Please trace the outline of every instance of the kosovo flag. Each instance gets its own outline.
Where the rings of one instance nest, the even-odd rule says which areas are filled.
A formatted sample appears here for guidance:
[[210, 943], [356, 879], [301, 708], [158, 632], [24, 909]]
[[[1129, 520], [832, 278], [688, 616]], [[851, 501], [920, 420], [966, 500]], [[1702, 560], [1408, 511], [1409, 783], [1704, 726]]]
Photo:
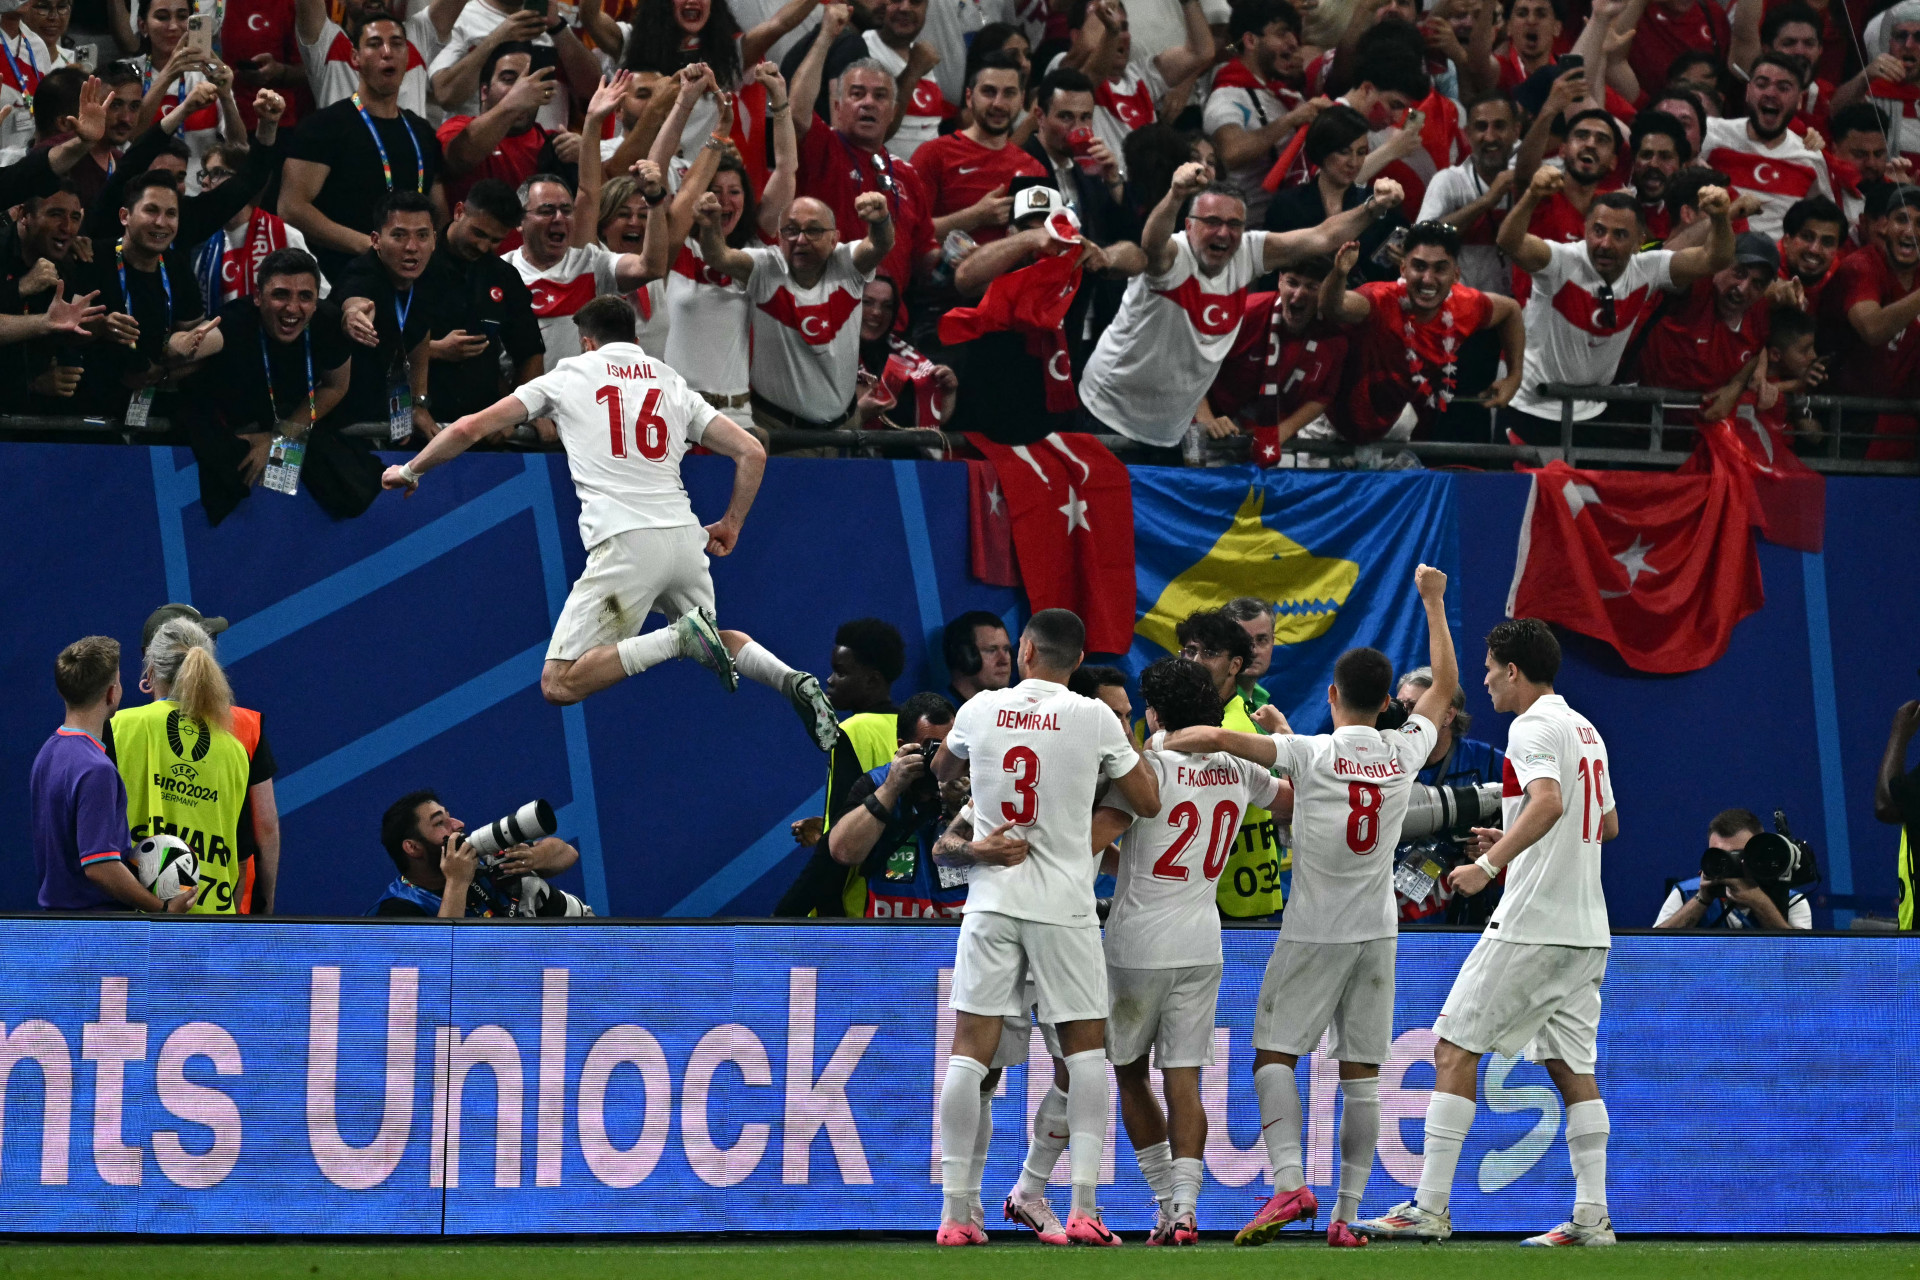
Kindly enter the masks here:
[[1331, 722], [1325, 696], [1338, 656], [1351, 647], [1369, 646], [1383, 650], [1399, 673], [1427, 664], [1429, 653], [1424, 613], [1414, 586], [1415, 567], [1426, 562], [1449, 574], [1448, 615], [1459, 646], [1458, 524], [1451, 476], [1419, 471], [1371, 473], [1132, 467], [1138, 620], [1129, 661], [1133, 674], [1179, 648], [1174, 629], [1188, 615], [1249, 595], [1275, 606], [1275, 644], [1270, 668], [1261, 683], [1298, 733], [1328, 732]]

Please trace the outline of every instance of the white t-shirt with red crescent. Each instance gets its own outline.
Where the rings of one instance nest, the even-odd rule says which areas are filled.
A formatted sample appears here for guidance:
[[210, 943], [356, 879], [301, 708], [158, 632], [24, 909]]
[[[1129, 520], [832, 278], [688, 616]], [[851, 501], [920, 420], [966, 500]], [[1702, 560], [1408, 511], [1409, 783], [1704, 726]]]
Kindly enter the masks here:
[[[1137, 818], [1122, 838], [1115, 893], [1104, 936], [1107, 961], [1118, 968], [1180, 968], [1223, 963], [1215, 885], [1232, 854], [1242, 817], [1248, 807], [1270, 808], [1278, 791], [1279, 781], [1267, 770], [1222, 752], [1206, 755], [1150, 750], [1143, 754], [1159, 781], [1160, 811], [1154, 819]], [[1116, 793], [1110, 793], [1102, 804], [1130, 814], [1133, 809]]]
[[[938, 136], [941, 122], [955, 114], [957, 108], [946, 99], [935, 76], [927, 74], [918, 81], [898, 129], [886, 143], [887, 150], [900, 159], [911, 160], [920, 145]], [[869, 30], [862, 35], [871, 57], [882, 64], [888, 74], [898, 79], [907, 66], [906, 58], [885, 44], [877, 30]]]
[[528, 261], [524, 244], [502, 256], [517, 270], [532, 294], [532, 308], [539, 322], [546, 349], [545, 368], [554, 370], [562, 360], [581, 354], [578, 330], [570, 318], [597, 295], [619, 292], [616, 277], [617, 255], [600, 245], [573, 246], [552, 266], [541, 270]]
[[1046, 923], [1098, 927], [1093, 887], [1098, 864], [1092, 853], [1091, 817], [1098, 780], [1123, 777], [1133, 769], [1139, 757], [1109, 707], [1051, 682], [1028, 678], [1013, 688], [979, 693], [959, 709], [945, 745], [950, 754], [971, 762], [975, 840], [1009, 823], [1030, 844], [1028, 859], [1016, 866], [976, 866], [971, 869], [966, 913], [987, 912]]
[[550, 417], [557, 427], [581, 505], [579, 524], [583, 544], [590, 549], [613, 534], [640, 528], [672, 528], [697, 524], [680, 473], [680, 462], [690, 446], [699, 442], [716, 411], [673, 370], [630, 343], [616, 343], [569, 358], [513, 391], [531, 417]]
[[665, 358], [696, 390], [722, 396], [735, 396], [749, 391], [749, 336], [751, 309], [744, 284], [707, 265], [696, 244], [690, 241], [681, 247], [666, 279], [666, 307], [668, 318]]
[[[1605, 324], [1601, 277], [1583, 239], [1572, 243], [1547, 243], [1550, 256], [1546, 267], [1532, 275], [1532, 289], [1523, 314], [1526, 342], [1521, 385], [1511, 405], [1516, 411], [1557, 420], [1561, 401], [1538, 396], [1534, 390], [1540, 383], [1555, 382], [1577, 385], [1611, 384], [1638, 324], [1658, 307], [1663, 291], [1671, 287], [1672, 251], [1656, 250], [1634, 253], [1620, 279], [1609, 285], [1614, 305], [1613, 325]], [[1574, 420], [1587, 420], [1603, 412], [1601, 401], [1574, 401]]]
[[42, 76], [53, 69], [55, 64], [43, 40], [23, 24], [18, 37], [8, 37], [0, 32], [8, 57], [0, 59], [0, 105], [12, 106], [12, 110], [0, 123], [0, 164], [13, 164], [23, 158], [36, 139], [31, 101]]
[[1745, 117], [1733, 119], [1708, 119], [1701, 143], [1701, 163], [1729, 175], [1733, 194], [1750, 193], [1762, 200], [1762, 208], [1748, 218], [1749, 230], [1774, 238], [1781, 236], [1785, 212], [1797, 201], [1814, 193], [1831, 197], [1833, 192], [1824, 154], [1806, 149], [1802, 135], [1788, 129], [1771, 144], [1759, 144], [1748, 137]]
[[1116, 159], [1122, 157], [1125, 139], [1132, 132], [1157, 120], [1158, 103], [1169, 91], [1169, 85], [1151, 60], [1129, 62], [1120, 78], [1096, 84], [1094, 88], [1095, 105], [1093, 131]]
[[1142, 274], [1130, 280], [1117, 317], [1102, 335], [1083, 372], [1079, 392], [1083, 405], [1104, 423], [1131, 439], [1166, 448], [1178, 444], [1237, 335], [1250, 282], [1262, 273], [1266, 231], [1247, 231], [1234, 255], [1217, 276], [1205, 276], [1183, 230], [1171, 236], [1176, 258], [1165, 275]]
[[1611, 945], [1601, 874], [1601, 828], [1604, 815], [1616, 808], [1606, 747], [1595, 727], [1557, 695], [1546, 695], [1516, 718], [1510, 728], [1504, 767], [1503, 826], [1511, 830], [1525, 804], [1525, 788], [1541, 777], [1558, 783], [1563, 813], [1542, 838], [1519, 854], [1507, 865], [1503, 896], [1488, 925], [1486, 936], [1504, 942], [1604, 948]]
[[1352, 943], [1397, 936], [1399, 916], [1393, 887], [1394, 857], [1413, 784], [1436, 740], [1436, 727], [1422, 715], [1411, 715], [1402, 729], [1382, 732], [1370, 726], [1344, 726], [1322, 736], [1274, 735], [1277, 772], [1292, 779], [1294, 791], [1292, 888], [1283, 917], [1282, 937], [1290, 941], [1313, 943]]
[[854, 264], [852, 245], [840, 244], [835, 248], [819, 281], [809, 289], [796, 286], [780, 249], [759, 247], [744, 250], [755, 263], [745, 289], [751, 308], [751, 380], [753, 390], [774, 405], [802, 419], [821, 423], [838, 418], [853, 402], [858, 364], [861, 303], [866, 283], [874, 278], [874, 270], [862, 271]]
[[[318, 39], [312, 43], [298, 42], [317, 109], [349, 98], [358, 87], [359, 77], [353, 63], [353, 44], [338, 23], [328, 19], [323, 22]], [[447, 113], [430, 101], [428, 68], [442, 44], [425, 7], [405, 19], [403, 25], [409, 44], [407, 61], [398, 96], [399, 106], [438, 125]]]

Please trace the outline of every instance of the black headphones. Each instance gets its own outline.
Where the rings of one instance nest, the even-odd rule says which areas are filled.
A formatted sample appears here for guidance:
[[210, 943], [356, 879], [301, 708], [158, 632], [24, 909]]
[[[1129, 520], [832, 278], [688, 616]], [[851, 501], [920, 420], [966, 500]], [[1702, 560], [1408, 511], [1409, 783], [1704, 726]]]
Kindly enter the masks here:
[[1000, 618], [982, 609], [965, 613], [948, 624], [943, 631], [943, 656], [950, 673], [954, 675], [974, 676], [981, 671], [984, 664], [975, 638], [977, 629], [982, 626], [1005, 628]]

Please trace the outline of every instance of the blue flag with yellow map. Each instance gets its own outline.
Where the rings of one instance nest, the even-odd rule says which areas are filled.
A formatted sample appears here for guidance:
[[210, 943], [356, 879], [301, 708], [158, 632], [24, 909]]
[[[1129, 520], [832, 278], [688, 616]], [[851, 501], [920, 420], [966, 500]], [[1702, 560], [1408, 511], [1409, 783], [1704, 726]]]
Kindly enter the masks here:
[[[1187, 615], [1247, 595], [1274, 603], [1275, 643], [1270, 670], [1261, 682], [1297, 731], [1316, 734], [1331, 727], [1325, 696], [1338, 655], [1355, 646], [1382, 649], [1399, 673], [1427, 663], [1429, 638], [1412, 577], [1420, 562], [1440, 567], [1458, 584], [1458, 528], [1451, 477], [1424, 471], [1369, 473], [1132, 467], [1138, 617], [1129, 664], [1133, 673], [1178, 649], [1175, 628]], [[1450, 585], [1447, 610], [1459, 640], [1458, 586]]]

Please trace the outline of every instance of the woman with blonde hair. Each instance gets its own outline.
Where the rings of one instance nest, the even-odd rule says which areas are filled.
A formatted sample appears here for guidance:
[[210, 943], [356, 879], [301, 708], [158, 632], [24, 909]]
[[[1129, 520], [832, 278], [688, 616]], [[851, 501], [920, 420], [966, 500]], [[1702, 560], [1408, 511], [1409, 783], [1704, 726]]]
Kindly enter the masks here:
[[128, 793], [128, 821], [134, 842], [165, 834], [177, 837], [195, 853], [199, 889], [192, 910], [197, 913], [235, 914], [240, 874], [238, 826], [248, 789], [249, 763], [247, 748], [234, 733], [233, 690], [216, 658], [212, 638], [200, 623], [178, 616], [159, 626], [144, 654], [144, 675], [156, 698], [150, 705], [119, 711], [112, 720], [116, 760]]

